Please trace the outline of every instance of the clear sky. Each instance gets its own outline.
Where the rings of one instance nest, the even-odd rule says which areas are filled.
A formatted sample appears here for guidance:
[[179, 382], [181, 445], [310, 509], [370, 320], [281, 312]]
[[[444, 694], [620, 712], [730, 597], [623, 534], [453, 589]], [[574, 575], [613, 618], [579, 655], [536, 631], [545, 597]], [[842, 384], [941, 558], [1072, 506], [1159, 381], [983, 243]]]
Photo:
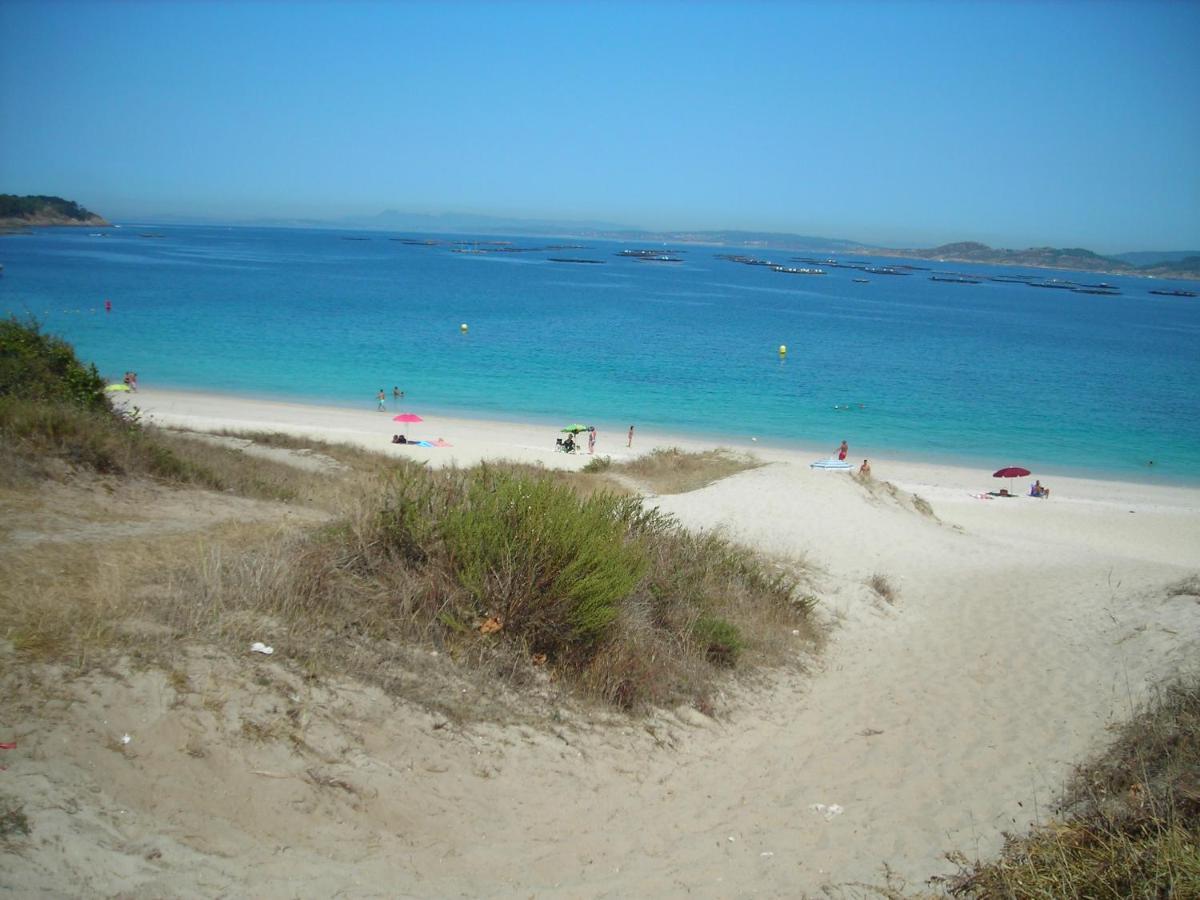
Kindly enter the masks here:
[[651, 228], [737, 228], [781, 230], [905, 246], [971, 238], [1000, 246], [1082, 246], [1101, 251], [1200, 248], [1200, 2], [458, 3], [157, 3], [0, 0], [0, 192], [59, 194], [116, 219], [170, 214], [236, 220], [260, 217], [339, 217], [389, 209], [601, 220]]

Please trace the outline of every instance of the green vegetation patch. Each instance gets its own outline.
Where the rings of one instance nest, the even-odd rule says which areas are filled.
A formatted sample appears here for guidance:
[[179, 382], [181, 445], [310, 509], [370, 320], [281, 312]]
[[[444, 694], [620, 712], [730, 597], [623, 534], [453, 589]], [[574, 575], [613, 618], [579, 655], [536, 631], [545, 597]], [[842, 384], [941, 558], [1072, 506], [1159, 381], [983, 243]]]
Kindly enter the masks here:
[[37, 320], [22, 321], [11, 317], [0, 321], [0, 396], [47, 403], [62, 403], [81, 409], [108, 412], [111, 407], [104, 392], [105, 384], [94, 365], [85, 365], [78, 360], [71, 345], [60, 338], [43, 333]]
[[32, 220], [40, 216], [59, 217], [75, 221], [85, 222], [98, 217], [94, 214], [77, 203], [56, 196], [38, 195], [21, 196], [8, 194], [0, 194], [0, 219], [17, 219]]
[[484, 466], [469, 475], [461, 501], [448, 510], [441, 527], [448, 562], [458, 581], [475, 600], [479, 613], [497, 616], [532, 646], [556, 651], [574, 642], [590, 643], [601, 637], [616, 618], [618, 601], [631, 592], [646, 568], [646, 554], [639, 541], [628, 538], [628, 521], [636, 502], [601, 493], [583, 500], [569, 488], [547, 479], [532, 479]]

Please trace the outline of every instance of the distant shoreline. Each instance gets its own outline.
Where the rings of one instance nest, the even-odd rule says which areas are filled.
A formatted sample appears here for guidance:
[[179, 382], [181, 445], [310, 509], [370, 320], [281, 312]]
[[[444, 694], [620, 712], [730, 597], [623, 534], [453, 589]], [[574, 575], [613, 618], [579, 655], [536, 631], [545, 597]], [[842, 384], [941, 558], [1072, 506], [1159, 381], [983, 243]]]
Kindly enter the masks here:
[[48, 216], [38, 216], [30, 218], [13, 217], [0, 219], [0, 233], [20, 233], [34, 227], [112, 227], [111, 223], [101, 217], [85, 220], [75, 220], [64, 217]]

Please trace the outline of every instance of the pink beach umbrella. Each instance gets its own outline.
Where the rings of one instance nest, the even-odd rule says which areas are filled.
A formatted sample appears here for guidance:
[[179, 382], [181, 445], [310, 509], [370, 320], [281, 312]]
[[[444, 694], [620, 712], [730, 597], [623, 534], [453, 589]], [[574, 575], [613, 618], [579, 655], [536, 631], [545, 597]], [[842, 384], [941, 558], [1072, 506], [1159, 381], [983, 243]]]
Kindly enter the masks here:
[[393, 417], [393, 421], [404, 423], [418, 423], [423, 421], [421, 416], [411, 413], [402, 413]]

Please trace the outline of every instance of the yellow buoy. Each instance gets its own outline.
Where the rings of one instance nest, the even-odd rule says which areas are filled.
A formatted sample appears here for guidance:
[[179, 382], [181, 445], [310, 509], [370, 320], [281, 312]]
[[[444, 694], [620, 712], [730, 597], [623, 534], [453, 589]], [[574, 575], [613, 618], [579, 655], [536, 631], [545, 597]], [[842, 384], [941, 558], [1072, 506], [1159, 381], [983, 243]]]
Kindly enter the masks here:
[[464, 333], [468, 331], [468, 324], [463, 322], [460, 326], [460, 331]]
[[778, 350], [779, 355], [784, 356], [787, 354], [787, 345], [781, 344]]

